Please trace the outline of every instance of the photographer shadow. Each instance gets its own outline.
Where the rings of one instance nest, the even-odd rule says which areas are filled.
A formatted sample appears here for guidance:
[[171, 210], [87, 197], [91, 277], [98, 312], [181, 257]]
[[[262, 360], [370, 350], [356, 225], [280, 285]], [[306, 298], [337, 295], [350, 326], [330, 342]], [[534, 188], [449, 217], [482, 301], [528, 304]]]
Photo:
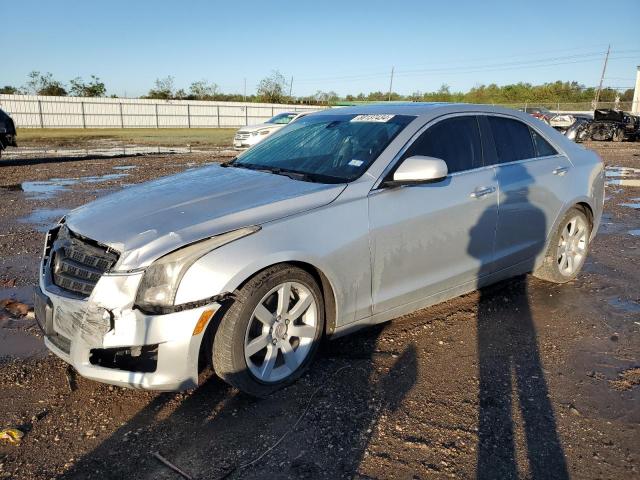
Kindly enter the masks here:
[[[507, 479], [525, 476], [535, 479], [547, 478], [568, 479], [567, 465], [557, 430], [553, 409], [551, 404], [528, 296], [526, 278], [520, 277], [481, 290], [477, 313], [477, 343], [479, 371], [479, 394], [477, 465], [477, 479]], [[535, 182], [524, 166], [516, 164], [508, 166], [510, 177], [519, 179], [518, 187], [509, 189], [500, 203], [500, 219], [512, 225], [516, 223], [528, 233], [531, 244], [541, 246], [531, 253], [530, 259], [521, 264], [523, 273], [534, 270], [534, 260], [545, 246], [547, 225], [544, 211], [531, 207], [529, 187]], [[519, 428], [513, 415], [517, 410], [521, 418], [529, 474], [518, 471], [517, 443], [516, 432]], [[481, 228], [473, 227], [470, 232], [468, 253], [479, 260], [483, 241]], [[493, 272], [490, 265], [481, 265], [478, 278]], [[485, 219], [495, 215], [493, 207], [484, 213], [478, 225], [483, 225]], [[508, 306], [504, 309], [497, 306], [506, 302]], [[521, 211], [519, 206], [526, 205], [526, 211]], [[496, 252], [501, 253], [497, 241]]]

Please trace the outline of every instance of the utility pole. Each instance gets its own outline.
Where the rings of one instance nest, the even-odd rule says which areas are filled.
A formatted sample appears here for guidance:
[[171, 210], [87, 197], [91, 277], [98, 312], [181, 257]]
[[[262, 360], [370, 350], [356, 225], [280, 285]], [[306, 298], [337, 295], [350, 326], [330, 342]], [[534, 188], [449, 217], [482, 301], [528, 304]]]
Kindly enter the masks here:
[[291, 98], [292, 94], [293, 77], [293, 76], [291, 77], [289, 93], [289, 98]]
[[244, 79], [243, 101], [244, 102], [246, 102], [246, 76]]
[[391, 101], [392, 88], [393, 84], [394, 68], [393, 66], [392, 66], [390, 78], [390, 83], [388, 97], [388, 101]]
[[602, 72], [598, 89], [596, 93], [596, 95], [594, 103], [594, 109], [598, 109], [598, 103], [599, 101], [605, 75], [608, 61], [608, 59], [610, 52], [610, 46], [609, 44], [608, 49], [605, 58], [605, 59]]

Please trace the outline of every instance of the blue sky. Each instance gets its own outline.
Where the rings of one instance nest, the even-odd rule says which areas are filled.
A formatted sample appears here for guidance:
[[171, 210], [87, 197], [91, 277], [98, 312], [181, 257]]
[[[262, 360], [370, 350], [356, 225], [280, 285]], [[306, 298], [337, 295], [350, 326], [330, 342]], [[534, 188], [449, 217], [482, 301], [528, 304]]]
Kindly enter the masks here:
[[633, 87], [636, 65], [640, 65], [639, 0], [615, 0], [615, 8], [607, 0], [453, 1], [282, 1], [278, 0], [208, 1], [68, 1], [0, 0], [2, 19], [0, 38], [6, 49], [0, 69], [0, 85], [24, 85], [29, 71], [50, 72], [65, 83], [76, 76], [98, 75], [106, 84], [109, 94], [136, 96], [146, 93], [157, 78], [172, 75], [178, 88], [187, 88], [192, 81], [204, 79], [217, 83], [226, 92], [242, 92], [245, 77], [249, 94], [261, 79], [277, 68], [288, 78], [293, 77], [293, 95], [305, 95], [319, 90], [333, 90], [341, 94], [388, 90], [390, 67], [395, 66], [394, 92], [433, 91], [445, 82], [454, 90], [466, 90], [477, 84], [576, 80], [589, 86], [598, 84], [604, 55], [609, 42], [613, 51], [607, 72], [606, 86]]

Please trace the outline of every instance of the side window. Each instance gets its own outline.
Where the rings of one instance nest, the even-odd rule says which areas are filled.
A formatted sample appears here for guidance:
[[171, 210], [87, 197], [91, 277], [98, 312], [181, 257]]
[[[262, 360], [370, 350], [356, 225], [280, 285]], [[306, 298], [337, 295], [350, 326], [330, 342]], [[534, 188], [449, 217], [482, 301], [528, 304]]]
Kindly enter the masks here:
[[444, 160], [447, 164], [449, 173], [467, 170], [483, 166], [479, 126], [475, 116], [462, 116], [443, 120], [428, 128], [409, 148], [403, 158], [418, 155], [435, 157]]
[[489, 116], [488, 120], [493, 136], [499, 163], [504, 163], [536, 157], [531, 134], [528, 125], [519, 121], [502, 117]]
[[557, 155], [558, 153], [538, 132], [530, 128], [537, 155], [537, 157], [543, 157], [548, 156]]

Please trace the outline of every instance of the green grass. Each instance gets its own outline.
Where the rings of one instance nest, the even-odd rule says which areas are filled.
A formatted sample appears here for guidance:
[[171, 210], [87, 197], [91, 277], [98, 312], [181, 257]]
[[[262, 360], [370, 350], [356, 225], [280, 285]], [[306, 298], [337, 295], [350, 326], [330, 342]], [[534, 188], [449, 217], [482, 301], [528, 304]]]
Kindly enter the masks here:
[[93, 146], [101, 141], [128, 143], [142, 145], [183, 146], [188, 144], [194, 146], [206, 147], [231, 146], [234, 133], [237, 129], [233, 128], [213, 129], [162, 128], [158, 129], [146, 128], [142, 129], [17, 129], [18, 145], [23, 146], [78, 147]]

